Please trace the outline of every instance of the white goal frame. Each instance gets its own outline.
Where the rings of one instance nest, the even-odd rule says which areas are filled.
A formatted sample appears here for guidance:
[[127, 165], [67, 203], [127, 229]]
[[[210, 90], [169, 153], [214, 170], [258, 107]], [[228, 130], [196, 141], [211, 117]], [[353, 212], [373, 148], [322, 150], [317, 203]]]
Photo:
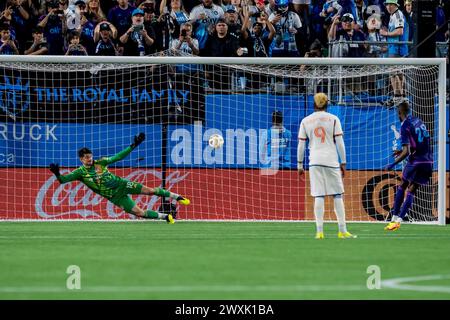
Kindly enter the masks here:
[[370, 65], [430, 65], [437, 66], [439, 70], [438, 77], [438, 93], [439, 97], [438, 102], [439, 118], [438, 141], [438, 219], [437, 224], [445, 226], [446, 214], [446, 152], [445, 148], [446, 144], [446, 126], [447, 122], [446, 115], [446, 58], [379, 58], [375, 59], [371, 58], [244, 58], [222, 57], [160, 57], [156, 56], [140, 57], [123, 57], [105, 56], [100, 57], [90, 56], [11, 56], [4, 55], [0, 57], [0, 62], [13, 63], [57, 63], [84, 64], [88, 63], [105, 64], [205, 64], [211, 65], [216, 64], [244, 65], [248, 64], [255, 65], [310, 65], [333, 66]]

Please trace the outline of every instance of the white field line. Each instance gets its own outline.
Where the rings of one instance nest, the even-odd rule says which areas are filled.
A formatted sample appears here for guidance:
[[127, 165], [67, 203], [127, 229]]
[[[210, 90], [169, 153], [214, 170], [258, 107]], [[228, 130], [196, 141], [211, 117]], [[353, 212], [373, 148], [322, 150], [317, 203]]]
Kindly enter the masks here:
[[426, 292], [443, 293], [450, 293], [450, 286], [425, 285], [409, 284], [407, 283], [416, 282], [426, 281], [439, 280], [450, 279], [450, 275], [429, 275], [425, 276], [409, 277], [401, 278], [397, 278], [381, 281], [381, 286], [383, 289], [386, 288], [399, 290], [414, 291]]
[[[174, 286], [167, 285], [163, 286], [93, 286], [83, 287], [79, 290], [69, 290], [63, 287], [0, 287], [0, 293], [80, 293], [162, 293], [185, 292], [278, 292], [342, 292], [369, 291], [368, 287], [361, 285], [178, 285]], [[450, 286], [422, 285], [414, 285], [406, 283], [436, 280], [450, 279], [450, 275], [428, 275], [426, 276], [421, 276], [402, 278], [396, 278], [385, 280], [381, 282], [381, 290], [386, 289], [414, 291], [419, 292], [450, 293]]]
[[315, 292], [328, 291], [332, 292], [349, 291], [360, 291], [369, 290], [364, 286], [338, 285], [334, 286], [318, 285], [233, 285], [180, 285], [172, 286], [169, 285], [165, 286], [95, 286], [83, 287], [79, 290], [69, 290], [63, 287], [0, 287], [0, 293], [61, 293], [65, 292], [70, 293], [121, 293], [125, 292], [132, 293], [143, 293], [186, 292], [275, 292]]

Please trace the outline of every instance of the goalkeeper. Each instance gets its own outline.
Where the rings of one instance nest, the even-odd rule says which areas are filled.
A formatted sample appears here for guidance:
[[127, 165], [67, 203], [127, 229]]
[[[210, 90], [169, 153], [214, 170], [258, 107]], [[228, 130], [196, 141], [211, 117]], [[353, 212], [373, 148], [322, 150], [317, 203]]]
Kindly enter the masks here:
[[57, 178], [61, 184], [77, 180], [83, 183], [94, 192], [104, 197], [127, 212], [142, 218], [155, 219], [165, 219], [169, 224], [174, 224], [174, 217], [170, 214], [165, 214], [150, 210], [144, 210], [135, 204], [128, 194], [133, 194], [156, 195], [162, 197], [169, 197], [176, 200], [181, 204], [187, 205], [191, 202], [186, 198], [161, 188], [150, 188], [139, 183], [130, 181], [112, 174], [108, 169], [107, 166], [123, 159], [145, 140], [145, 134], [141, 133], [135, 137], [132, 144], [117, 154], [111, 157], [104, 157], [94, 161], [92, 151], [85, 147], [79, 150], [78, 153], [82, 165], [67, 175], [61, 175], [59, 171], [59, 165], [54, 163], [50, 164], [50, 170]]

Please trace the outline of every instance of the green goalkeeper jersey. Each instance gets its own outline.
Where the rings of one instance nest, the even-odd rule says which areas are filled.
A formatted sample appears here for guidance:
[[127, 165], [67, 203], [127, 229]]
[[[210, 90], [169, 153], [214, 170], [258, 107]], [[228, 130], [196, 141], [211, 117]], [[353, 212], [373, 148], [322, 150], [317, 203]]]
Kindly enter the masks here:
[[60, 175], [58, 179], [60, 183], [65, 183], [78, 180], [84, 183], [85, 185], [96, 193], [108, 199], [112, 198], [118, 190], [119, 187], [129, 181], [115, 175], [108, 170], [107, 166], [123, 159], [134, 149], [130, 146], [111, 157], [105, 157], [94, 161], [94, 165], [89, 168], [87, 168], [83, 165], [66, 175]]

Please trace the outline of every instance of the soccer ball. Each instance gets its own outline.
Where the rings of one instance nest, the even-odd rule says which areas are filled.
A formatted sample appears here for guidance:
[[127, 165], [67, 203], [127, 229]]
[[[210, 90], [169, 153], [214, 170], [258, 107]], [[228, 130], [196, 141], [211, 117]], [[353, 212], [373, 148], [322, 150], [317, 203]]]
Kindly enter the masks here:
[[222, 147], [224, 143], [224, 139], [221, 135], [217, 134], [213, 134], [209, 139], [209, 144], [212, 148], [216, 149]]

